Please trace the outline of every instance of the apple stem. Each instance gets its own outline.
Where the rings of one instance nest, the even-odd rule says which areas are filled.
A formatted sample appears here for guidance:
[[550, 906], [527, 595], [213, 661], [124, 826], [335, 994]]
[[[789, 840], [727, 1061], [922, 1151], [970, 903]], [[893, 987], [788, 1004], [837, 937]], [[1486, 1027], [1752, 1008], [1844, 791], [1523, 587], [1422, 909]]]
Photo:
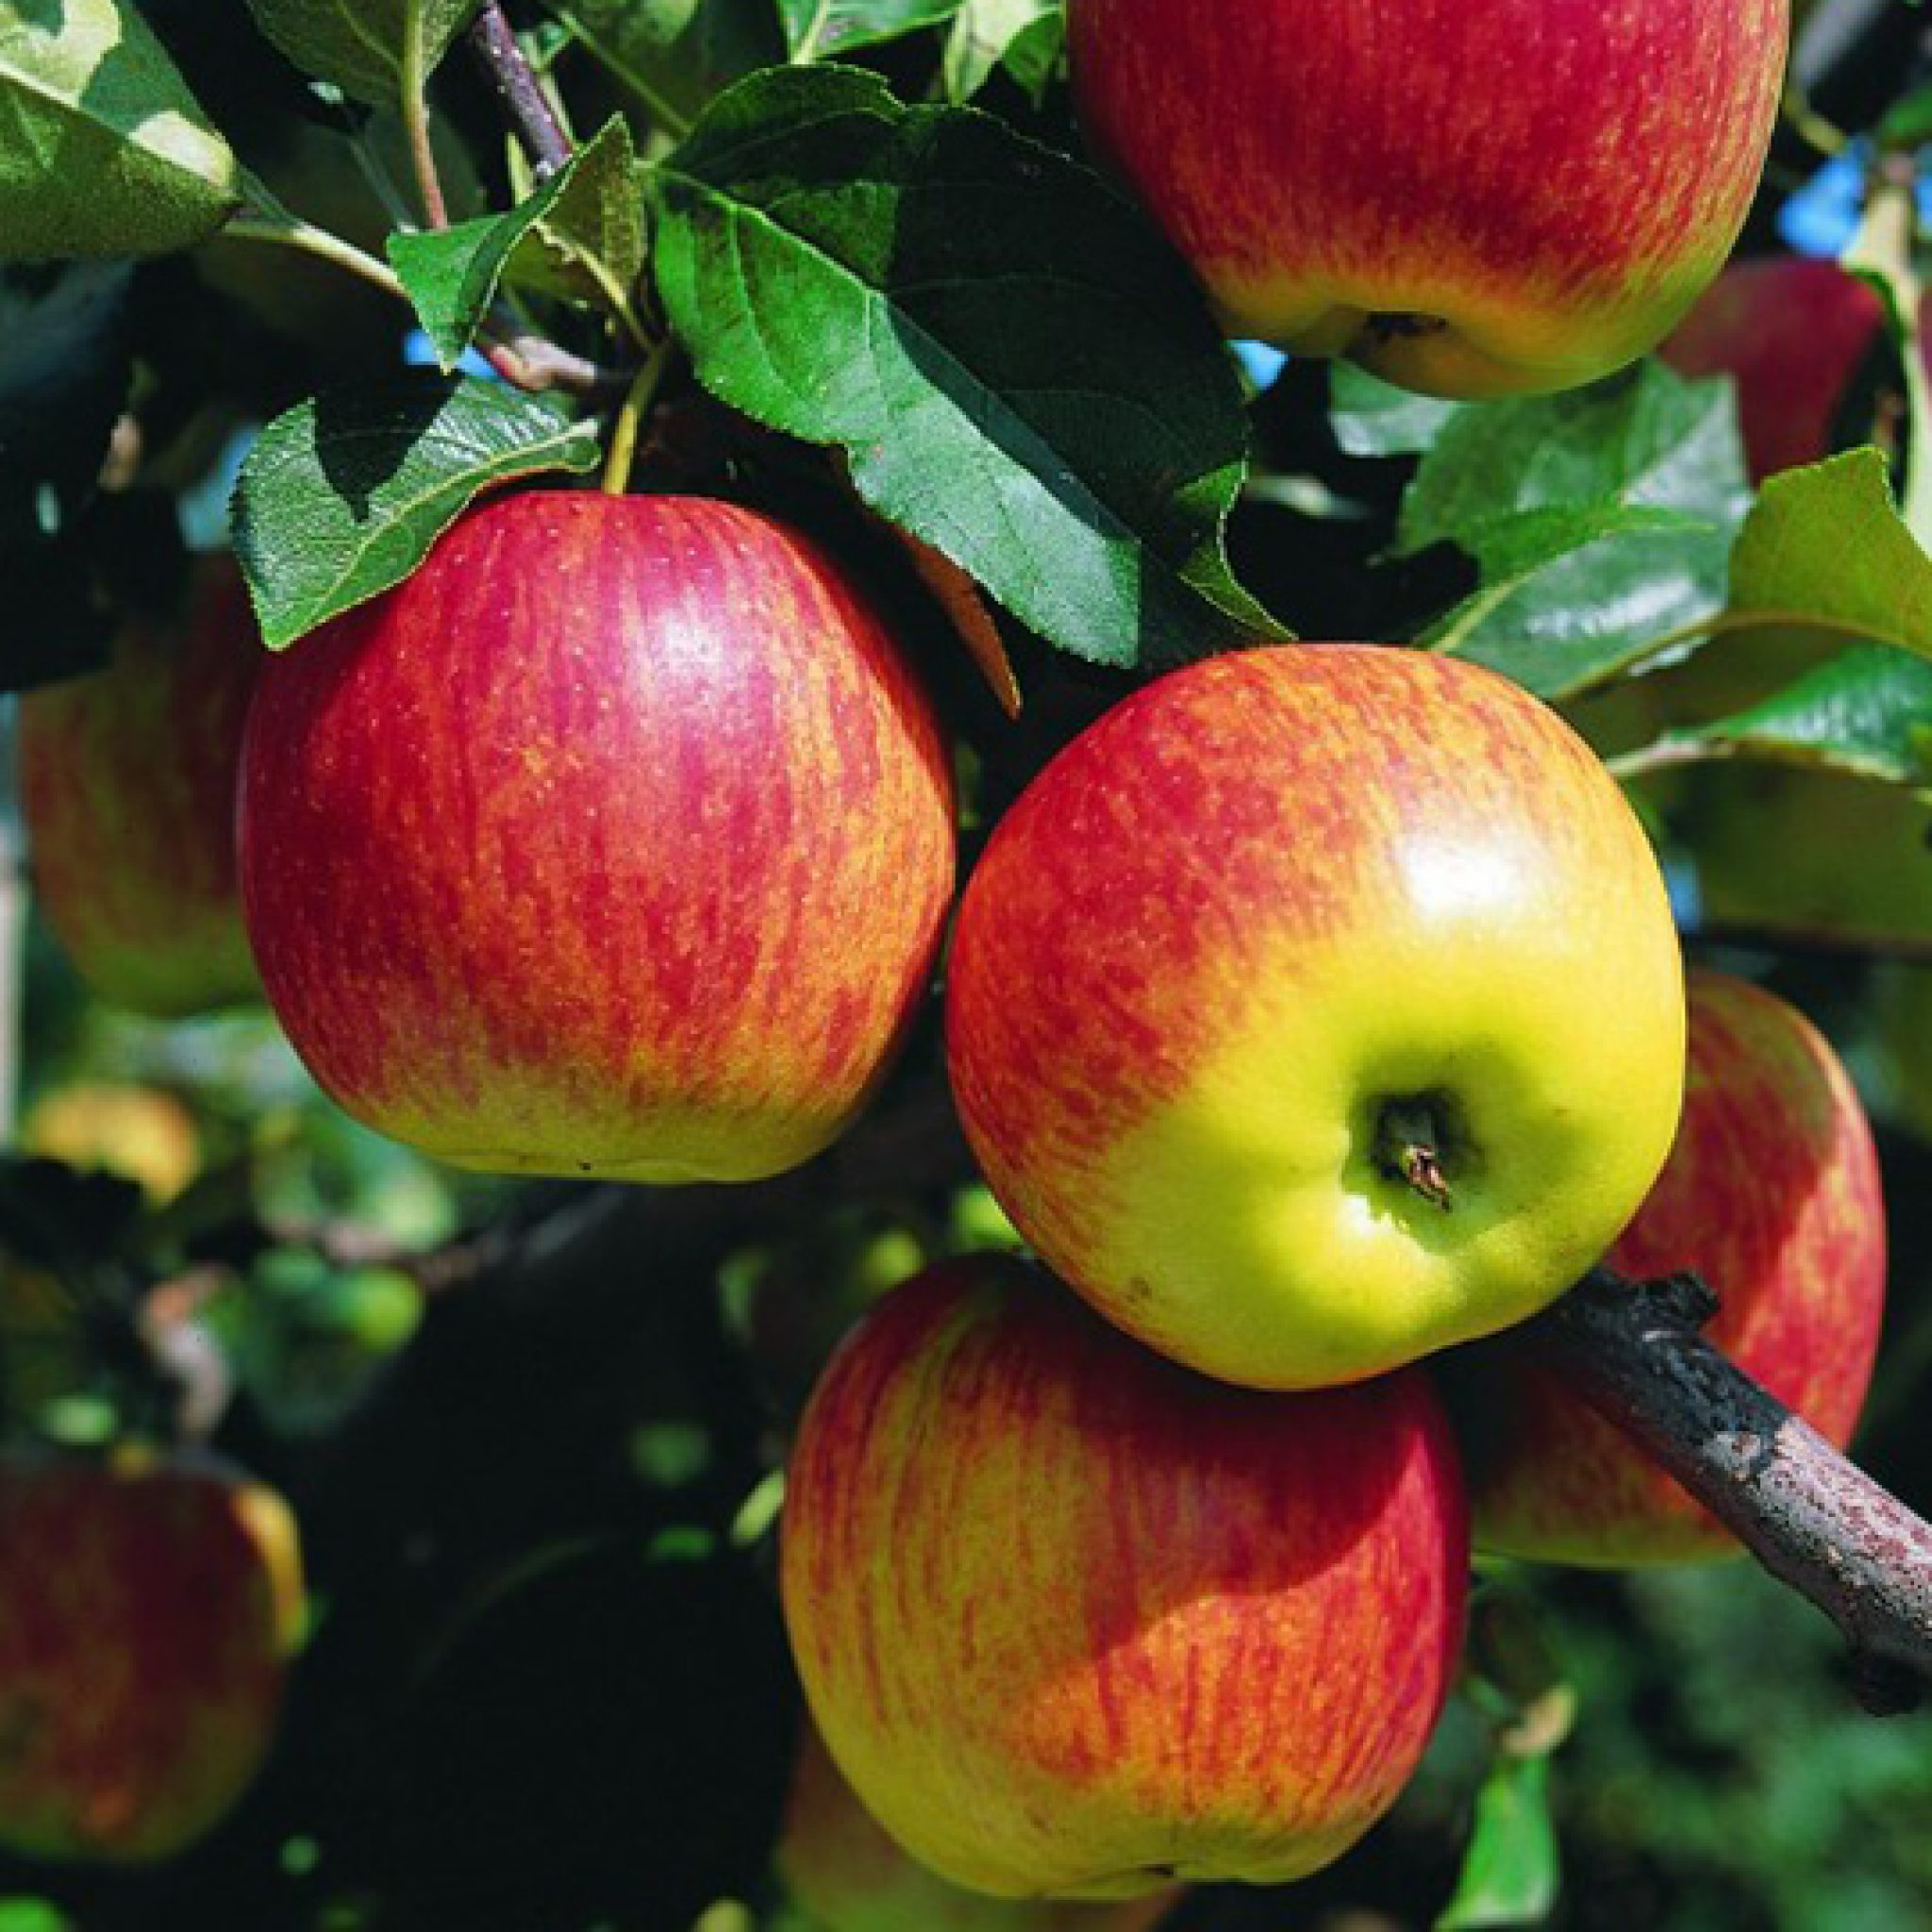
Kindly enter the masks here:
[[604, 494], [623, 495], [628, 488], [641, 434], [641, 425], [661, 381], [673, 349], [669, 339], [655, 344], [640, 367], [616, 417], [601, 484]]
[[1438, 1110], [1428, 1099], [1410, 1099], [1386, 1104], [1379, 1116], [1375, 1158], [1384, 1172], [1406, 1185], [1433, 1208], [1448, 1212], [1455, 1205], [1442, 1162], [1442, 1136]]

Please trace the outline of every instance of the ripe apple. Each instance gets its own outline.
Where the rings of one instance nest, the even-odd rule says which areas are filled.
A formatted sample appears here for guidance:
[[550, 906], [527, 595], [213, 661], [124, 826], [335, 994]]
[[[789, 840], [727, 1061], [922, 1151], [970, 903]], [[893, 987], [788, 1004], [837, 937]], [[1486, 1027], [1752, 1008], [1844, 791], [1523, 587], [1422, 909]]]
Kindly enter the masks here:
[[805, 1414], [789, 1474], [780, 1569], [786, 1616], [808, 1702], [834, 1757], [863, 1802], [910, 1854], [957, 1884], [1008, 1898], [1129, 1899], [1193, 1880], [1288, 1881], [1336, 1858], [1388, 1808], [1414, 1771], [1452, 1676], [1462, 1633], [1468, 1549], [1463, 1490], [1445, 1420], [1419, 1371], [1346, 1389], [1279, 1397], [1225, 1387], [1139, 1348], [1028, 1262], [998, 1254], [945, 1261], [884, 1298], [836, 1355]]
[[236, 876], [234, 828], [236, 774], [244, 718], [265, 653], [235, 563], [223, 556], [199, 561], [185, 609], [175, 622], [137, 616], [116, 637], [111, 663], [101, 671], [26, 693], [18, 708], [19, 781], [34, 885], [42, 910], [84, 980], [103, 999], [156, 1017], [176, 1017], [255, 996], [260, 991], [246, 940]]
[[1883, 301], [1872, 287], [1832, 261], [1794, 257], [1767, 257], [1733, 263], [1702, 296], [1658, 351], [1664, 360], [1685, 376], [1730, 375], [1735, 381], [1740, 423], [1752, 480], [1820, 460], [1833, 450], [1836, 421], [1861, 364], [1878, 344], [1886, 322]]
[[[1799, 1011], [1768, 991], [1727, 975], [1696, 974], [1690, 982], [1689, 1073], [1682, 1129], [1655, 1191], [1607, 1257], [1611, 1268], [1635, 1279], [1695, 1269], [1721, 1295], [1722, 1307], [1707, 1332], [1723, 1352], [1840, 1447], [1849, 1440], [1869, 1385], [1879, 1335], [1886, 1274], [1886, 1216], [1872, 1134], [1848, 1075], [1826, 1041]], [[1477, 1546], [1515, 1557], [1609, 1566], [1734, 1556], [1742, 1546], [1703, 1507], [1508, 1336], [1472, 1349], [1460, 1402]]]
[[1638, 822], [1598, 760], [1555, 713], [1503, 678], [1458, 659], [1367, 645], [1324, 644], [1237, 652], [1167, 675], [1115, 708], [1058, 755], [999, 824], [963, 897], [949, 969], [946, 1043], [960, 1116], [993, 1191], [1029, 1242], [1111, 1320], [1167, 1355], [1230, 1381], [1283, 1390], [1355, 1380], [1519, 1321], [1553, 1298], [1600, 1256], [1641, 1201], [1668, 1153], [1680, 1102], [1684, 1018], [1680, 957], [1661, 878]]
[[1004, 1899], [956, 1886], [912, 1858], [868, 1811], [833, 1761], [815, 1728], [805, 1724], [774, 1863], [790, 1897], [819, 1932], [1152, 1932], [1181, 1894], [1177, 1888], [1114, 1903]]
[[108, 1461], [14, 1455], [0, 1460], [0, 1843], [34, 1857], [134, 1863], [169, 1858], [211, 1830], [247, 1790], [265, 1758], [275, 1731], [287, 1657], [300, 1629], [302, 1595], [293, 1518], [275, 1492], [218, 1463], [123, 1454]]
[[829, 1143], [868, 1098], [924, 991], [953, 887], [953, 794], [947, 747], [931, 705], [858, 588], [812, 542], [763, 515], [722, 502], [575, 491], [498, 496], [457, 522], [413, 577], [299, 642], [266, 671], [245, 741], [240, 820], [246, 914], [272, 1006], [322, 1087], [365, 1124], [461, 1167], [656, 1180], [751, 1178], [792, 1167]]
[[1607, 374], [1653, 348], [1723, 265], [1754, 197], [1776, 112], [1787, 49], [1788, 0], [1655, 0], [1611, 8], [1591, 0], [1379, 0], [1374, 6], [1307, 0], [1178, 5], [1172, 0], [1068, 0], [1068, 31], [1075, 98], [1090, 143], [1135, 192], [1199, 276], [1231, 333], [1264, 338], [1297, 355], [1350, 357], [1387, 379], [1432, 394], [1474, 398], [1566, 389]]

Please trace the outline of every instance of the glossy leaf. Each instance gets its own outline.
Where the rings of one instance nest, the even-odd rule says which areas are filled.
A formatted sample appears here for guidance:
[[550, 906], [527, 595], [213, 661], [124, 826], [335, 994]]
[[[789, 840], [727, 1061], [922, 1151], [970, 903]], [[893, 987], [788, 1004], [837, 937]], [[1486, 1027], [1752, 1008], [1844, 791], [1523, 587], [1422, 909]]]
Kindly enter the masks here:
[[587, 472], [596, 467], [600, 452], [594, 425], [574, 420], [560, 403], [467, 378], [451, 381], [426, 373], [381, 390], [326, 395], [299, 405], [267, 426], [244, 465], [236, 491], [235, 541], [270, 648], [281, 648], [319, 624], [400, 582], [420, 563], [436, 538], [481, 490], [549, 471]]
[[1472, 1928], [1535, 1926], [1544, 1924], [1556, 1901], [1559, 1873], [1558, 1849], [1548, 1800], [1549, 1761], [1543, 1755], [1524, 1757], [1504, 1750], [1497, 1755], [1478, 1794], [1474, 1824], [1455, 1893], [1436, 1923], [1438, 1932], [1472, 1932]]
[[971, 99], [1003, 65], [1022, 88], [1038, 100], [1060, 56], [1064, 41], [1063, 12], [1057, 0], [964, 0], [949, 28], [941, 70], [948, 97], [958, 102]]
[[831, 67], [761, 74], [719, 98], [694, 134], [655, 171], [656, 265], [661, 300], [703, 382], [730, 406], [790, 435], [843, 448], [857, 490], [874, 509], [941, 551], [1025, 623], [1064, 650], [1118, 666], [1171, 664], [1279, 630], [1233, 578], [1222, 546], [1224, 524], [1245, 474], [1245, 422], [1233, 365], [1196, 292], [1162, 244], [1093, 175], [973, 109], [903, 108], [873, 75]]
[[778, 12], [792, 59], [799, 61], [824, 59], [895, 39], [926, 27], [943, 24], [960, 9], [961, 0], [777, 0]]
[[412, 53], [425, 75], [433, 71], [476, 10], [480, 0], [248, 0], [260, 31], [298, 68], [371, 105], [394, 105], [401, 95], [404, 75]]

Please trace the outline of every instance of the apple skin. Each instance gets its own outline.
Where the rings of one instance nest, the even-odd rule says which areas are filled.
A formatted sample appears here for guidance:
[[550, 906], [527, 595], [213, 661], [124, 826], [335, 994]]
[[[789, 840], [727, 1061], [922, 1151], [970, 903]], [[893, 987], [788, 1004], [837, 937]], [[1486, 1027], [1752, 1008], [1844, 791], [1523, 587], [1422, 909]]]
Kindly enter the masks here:
[[167, 1859], [208, 1834], [236, 1804], [262, 1767], [276, 1730], [287, 1656], [300, 1632], [302, 1589], [293, 1519], [276, 1492], [217, 1462], [124, 1455], [109, 1462], [14, 1454], [0, 1460], [0, 1844], [35, 1858], [135, 1864]]
[[271, 1004], [321, 1086], [364, 1124], [454, 1164], [495, 1171], [668, 1180], [754, 1178], [796, 1165], [832, 1141], [870, 1096], [924, 991], [953, 889], [954, 809], [948, 750], [933, 709], [880, 623], [827, 556], [775, 521], [721, 501], [573, 491], [499, 496], [458, 521], [412, 578], [305, 639], [268, 668], [246, 733], [240, 814], [244, 905]]
[[[1797, 1009], [1762, 989], [1724, 974], [1695, 974], [1690, 983], [1689, 1077], [1682, 1130], [1656, 1190], [1607, 1257], [1609, 1267], [1636, 1280], [1693, 1269], [1720, 1292], [1722, 1307], [1707, 1332], [1724, 1353], [1841, 1448], [1850, 1439], [1871, 1379], [1883, 1311], [1887, 1259], [1885, 1210], [1872, 1133], [1849, 1077], [1828, 1043]], [[1505, 1336], [1474, 1350], [1464, 1398], [1452, 1404], [1465, 1439], [1477, 1547], [1503, 1556], [1602, 1567], [1726, 1557], [1742, 1550], [1732, 1534], [1518, 1343]]]
[[1090, 145], [1136, 194], [1199, 276], [1230, 333], [1268, 339], [1294, 355], [1348, 356], [1387, 379], [1427, 393], [1471, 399], [1566, 389], [1605, 375], [1652, 349], [1723, 266], [1755, 195], [1775, 116], [1787, 51], [1788, 0], [1650, 0], [1622, 8], [1591, 0], [1380, 0], [1373, 6], [1303, 0], [1176, 6], [1174, 0], [1069, 0], [1067, 27], [1075, 99]]
[[1752, 481], [1822, 459], [1832, 451], [1834, 421], [1851, 381], [1884, 329], [1884, 305], [1876, 291], [1832, 261], [1794, 257], [1767, 257], [1735, 263], [1704, 293], [1658, 351], [1663, 360], [1685, 376], [1731, 375], [1736, 385], [1740, 423]]
[[803, 1734], [774, 1864], [791, 1900], [820, 1932], [1151, 1932], [1182, 1895], [1177, 1888], [1141, 1898], [1109, 1903], [1002, 1899], [957, 1886], [917, 1862], [873, 1817], [841, 1774], [813, 1726], [807, 1723]]
[[1463, 1629], [1468, 1548], [1462, 1480], [1444, 1416], [1419, 1371], [1344, 1390], [1279, 1397], [1226, 1388], [1138, 1347], [1032, 1264], [999, 1254], [945, 1261], [887, 1296], [841, 1346], [806, 1411], [789, 1473], [780, 1574], [787, 1622], [809, 1707], [835, 1759], [867, 1807], [913, 1857], [958, 1884], [1003, 1897], [1135, 1898], [1194, 1880], [1289, 1881], [1333, 1860], [1387, 1810], [1414, 1771], [1452, 1679]]
[[[1110, 710], [1049, 764], [998, 825], [964, 892], [948, 973], [947, 1043], [955, 1097], [989, 1184], [1027, 1241], [1111, 1320], [1161, 1352], [1228, 1381], [1282, 1390], [1356, 1380], [1526, 1318], [1595, 1261], [1643, 1199], [1669, 1150], [1680, 1106], [1684, 1025], [1681, 962], [1662, 880], [1638, 821], [1596, 758], [1556, 714], [1509, 682], [1461, 660], [1374, 645], [1307, 644], [1229, 654], [1160, 678]], [[1439, 1108], [1448, 1210], [1389, 1172], [1379, 1138], [1391, 1102]]]
[[234, 843], [235, 791], [244, 718], [266, 655], [236, 564], [226, 556], [198, 560], [187, 605], [176, 621], [133, 618], [121, 629], [106, 669], [25, 693], [18, 707], [19, 781], [34, 887], [42, 910], [84, 981], [103, 1000], [155, 1017], [175, 1018], [256, 997], [260, 992], [242, 921]]

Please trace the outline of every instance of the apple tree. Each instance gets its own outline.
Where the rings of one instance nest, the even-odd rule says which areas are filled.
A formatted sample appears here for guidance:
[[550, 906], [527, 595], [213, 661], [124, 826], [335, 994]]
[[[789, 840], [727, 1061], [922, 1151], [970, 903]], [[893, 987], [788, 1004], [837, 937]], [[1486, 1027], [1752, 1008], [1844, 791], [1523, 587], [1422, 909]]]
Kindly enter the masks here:
[[1932, 1894], [1932, 1537], [1923, 1431], [1932, 1250], [1932, 397], [1916, 162], [1928, 110], [1907, 0], [1693, 1], [679, 0], [0, 0], [0, 745], [9, 775], [0, 951], [0, 1928], [530, 1932], [1228, 1932], [1257, 1925], [1908, 1924]]

